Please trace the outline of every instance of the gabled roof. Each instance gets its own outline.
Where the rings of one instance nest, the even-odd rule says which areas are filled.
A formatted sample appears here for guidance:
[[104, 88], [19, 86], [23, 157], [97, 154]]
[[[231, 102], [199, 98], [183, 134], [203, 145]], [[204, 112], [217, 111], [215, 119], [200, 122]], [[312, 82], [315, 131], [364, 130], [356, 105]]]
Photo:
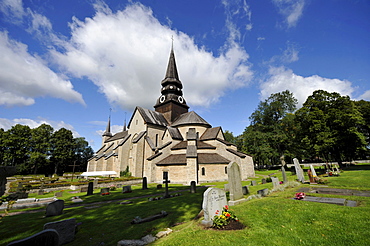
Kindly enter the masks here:
[[213, 127], [215, 128], [210, 128], [206, 129], [206, 130], [202, 135], [200, 138], [200, 140], [207, 140], [216, 139], [219, 133], [219, 131], [223, 131], [221, 129], [221, 127]]
[[[168, 126], [168, 123], [164, 116], [161, 113], [140, 107], [136, 107], [133, 114], [134, 116], [137, 110], [138, 111], [146, 124], [151, 124], [160, 126], [164, 126], [164, 127]], [[132, 117], [128, 125], [128, 127], [129, 129], [133, 118], [134, 117]]]
[[168, 125], [167, 129], [170, 134], [172, 138], [172, 139], [179, 140], [183, 140], [183, 138], [179, 130], [176, 128], [169, 126]]
[[235, 155], [236, 155], [241, 158], [245, 158], [247, 155], [248, 157], [248, 155], [238, 151], [231, 149], [225, 149], [228, 151], [234, 154]]
[[137, 143], [146, 133], [146, 131], [143, 131], [139, 133], [132, 141], [133, 143]]
[[[197, 149], [216, 149], [216, 147], [209, 144], [201, 141], [197, 141]], [[181, 142], [172, 147], [171, 150], [186, 149], [188, 144], [187, 145], [187, 141], [181, 141]]]
[[[198, 164], [229, 164], [230, 162], [229, 160], [216, 153], [199, 153], [198, 156]], [[186, 165], [186, 154], [172, 154], [163, 159], [156, 163], [156, 165], [160, 166], [179, 165]]]
[[121, 131], [123, 132], [119, 132], [115, 134], [110, 138], [106, 141], [105, 140], [106, 144], [108, 142], [117, 140], [125, 138], [128, 134], [128, 131]]
[[171, 125], [173, 127], [177, 127], [183, 125], [202, 125], [206, 127], [210, 127], [212, 126], [196, 113], [193, 111], [191, 111], [180, 115]]

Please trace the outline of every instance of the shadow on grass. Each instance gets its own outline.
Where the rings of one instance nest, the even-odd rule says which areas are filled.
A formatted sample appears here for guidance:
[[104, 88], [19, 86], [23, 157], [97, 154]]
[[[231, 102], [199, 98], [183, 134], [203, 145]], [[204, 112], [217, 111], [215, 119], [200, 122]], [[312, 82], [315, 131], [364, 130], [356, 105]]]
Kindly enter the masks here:
[[344, 167], [343, 170], [347, 171], [354, 170], [370, 170], [370, 164], [363, 164], [361, 165], [349, 165], [348, 167]]
[[[9, 242], [27, 237], [42, 230], [44, 224], [53, 221], [58, 221], [75, 217], [78, 223], [82, 223], [79, 227], [74, 241], [68, 244], [69, 245], [110, 245], [117, 245], [117, 242], [124, 239], [138, 239], [150, 233], [155, 235], [157, 232], [192, 219], [201, 211], [202, 197], [205, 188], [198, 188], [197, 193], [191, 194], [188, 187], [171, 187], [171, 190], [187, 188], [187, 190], [182, 192], [181, 196], [155, 201], [148, 201], [148, 197], [142, 198], [134, 198], [130, 204], [120, 204], [121, 199], [122, 200], [139, 196], [150, 195], [149, 197], [163, 193], [165, 189], [159, 190], [154, 189], [142, 190], [137, 189], [130, 193], [114, 193], [108, 196], [93, 195], [91, 196], [79, 196], [87, 202], [84, 206], [65, 208], [63, 214], [59, 216], [44, 218], [45, 211], [34, 213], [17, 215], [4, 217], [0, 223], [0, 245], [5, 245]], [[144, 218], [160, 213], [163, 210], [169, 214], [166, 217], [152, 221], [140, 224], [131, 224], [131, 221], [137, 216]], [[118, 199], [109, 203], [93, 204], [91, 203], [107, 200]]]

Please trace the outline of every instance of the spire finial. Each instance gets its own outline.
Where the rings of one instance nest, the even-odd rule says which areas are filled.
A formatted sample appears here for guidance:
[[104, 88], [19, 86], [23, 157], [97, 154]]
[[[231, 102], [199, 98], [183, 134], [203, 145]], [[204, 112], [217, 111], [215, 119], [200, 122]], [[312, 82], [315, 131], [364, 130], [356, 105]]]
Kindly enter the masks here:
[[171, 47], [173, 51], [173, 46], [174, 40], [173, 35], [171, 36], [172, 42], [172, 46]]
[[126, 122], [126, 113], [128, 112], [125, 112], [125, 116], [124, 123], [123, 131], [127, 131]]

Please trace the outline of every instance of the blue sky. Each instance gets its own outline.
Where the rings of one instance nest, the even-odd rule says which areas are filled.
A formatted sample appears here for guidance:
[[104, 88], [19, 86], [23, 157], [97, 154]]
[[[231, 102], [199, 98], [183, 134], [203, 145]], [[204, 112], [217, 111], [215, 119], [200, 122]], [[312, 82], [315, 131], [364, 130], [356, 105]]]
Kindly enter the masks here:
[[184, 87], [184, 97], [190, 107], [213, 126], [219, 126], [239, 136], [249, 124], [249, 117], [260, 101], [275, 93], [288, 89], [293, 93], [301, 105], [314, 90], [321, 89], [350, 96], [354, 100], [370, 100], [370, 2], [366, 0], [343, 1], [339, 0], [259, 0], [249, 1], [227, 0], [221, 1], [207, 0], [203, 1], [191, 0], [176, 1], [170, 0], [117, 1], [69, 0], [58, 1], [54, 0], [0, 0], [0, 128], [8, 129], [17, 124], [25, 124], [33, 128], [45, 123], [52, 125], [55, 130], [64, 127], [73, 131], [75, 137], [84, 137], [96, 151], [100, 146], [102, 133], [105, 129], [111, 108], [112, 132], [121, 131], [126, 117], [128, 123], [135, 105], [151, 109], [160, 95], [160, 82], [164, 77], [171, 47], [172, 37], [179, 75]]

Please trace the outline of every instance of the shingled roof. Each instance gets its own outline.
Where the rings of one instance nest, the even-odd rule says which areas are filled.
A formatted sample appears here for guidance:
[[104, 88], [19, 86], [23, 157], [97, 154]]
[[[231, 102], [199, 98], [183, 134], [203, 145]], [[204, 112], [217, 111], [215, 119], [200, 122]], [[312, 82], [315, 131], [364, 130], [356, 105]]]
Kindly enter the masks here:
[[106, 144], [108, 142], [117, 140], [125, 138], [128, 134], [128, 131], [121, 131], [123, 132], [119, 132], [115, 134], [110, 138], [106, 141], [105, 140]]
[[[197, 149], [216, 149], [216, 147], [209, 144], [201, 141], [197, 141]], [[187, 147], [187, 141], [181, 141], [181, 142], [172, 147], [171, 150], [186, 149]]]
[[[231, 162], [227, 159], [216, 153], [199, 153], [198, 156], [198, 164], [227, 164]], [[170, 155], [155, 164], [158, 166], [181, 165], [186, 165], [186, 154], [172, 154], [174, 155]]]
[[206, 130], [202, 135], [200, 138], [200, 140], [207, 140], [216, 139], [218, 135], [219, 131], [221, 131], [221, 127], [213, 127], [215, 128], [210, 128], [206, 129]]
[[[168, 123], [164, 116], [161, 113], [140, 107], [136, 107], [134, 112], [133, 115], [134, 115], [137, 110], [141, 115], [143, 119], [146, 124], [151, 124], [155, 125], [164, 126], [164, 127], [168, 126]], [[130, 125], [133, 118], [131, 118], [129, 124], [128, 123], [130, 129]]]
[[210, 127], [212, 126], [196, 113], [193, 111], [191, 111], [180, 115], [171, 125], [173, 127], [177, 127], [183, 125], [202, 125], [206, 127]]

